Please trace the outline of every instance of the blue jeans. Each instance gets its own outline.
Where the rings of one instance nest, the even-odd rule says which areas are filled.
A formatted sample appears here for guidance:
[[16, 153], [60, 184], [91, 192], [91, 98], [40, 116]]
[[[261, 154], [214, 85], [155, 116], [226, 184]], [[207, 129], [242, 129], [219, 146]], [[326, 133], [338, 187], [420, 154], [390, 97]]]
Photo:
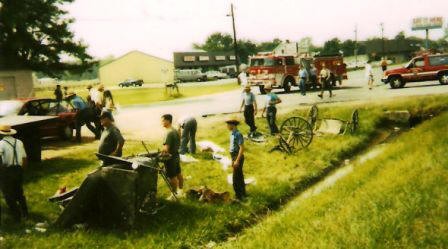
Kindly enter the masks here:
[[306, 95], [306, 80], [305, 78], [301, 78], [299, 82], [300, 86], [301, 93], [302, 95]]

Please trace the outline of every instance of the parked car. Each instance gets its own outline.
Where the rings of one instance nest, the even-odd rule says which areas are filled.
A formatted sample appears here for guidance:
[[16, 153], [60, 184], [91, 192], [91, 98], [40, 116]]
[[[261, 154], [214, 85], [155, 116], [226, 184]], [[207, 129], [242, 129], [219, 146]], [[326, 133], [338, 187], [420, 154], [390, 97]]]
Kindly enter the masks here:
[[426, 54], [424, 55], [418, 56], [410, 60], [404, 67], [385, 71], [382, 81], [386, 84], [390, 84], [391, 88], [400, 88], [404, 87], [406, 83], [413, 82], [419, 82], [424, 81], [437, 80], [443, 85], [448, 85], [448, 54], [444, 54], [432, 55]]
[[191, 82], [195, 81], [199, 82], [203, 81], [207, 81], [207, 75], [201, 72], [201, 70], [197, 69], [185, 69], [183, 70], [175, 70], [175, 79], [181, 82]]
[[125, 81], [118, 84], [119, 87], [125, 87], [138, 86], [142, 86], [144, 82], [142, 81], [144, 80], [138, 79], [139, 80], [131, 79], [127, 79], [129, 80], [125, 80]]
[[226, 74], [218, 71], [209, 71], [207, 72], [206, 73], [207, 79], [210, 80], [226, 79], [230, 77]]
[[71, 103], [67, 101], [63, 101], [60, 103], [53, 99], [27, 99], [25, 100], [12, 100], [0, 101], [0, 117], [19, 115], [42, 116], [58, 116], [59, 118], [57, 122], [51, 123], [44, 126], [40, 127], [40, 133], [42, 137], [58, 137], [64, 140], [70, 140], [73, 136], [73, 129], [75, 129], [75, 120], [76, 112]]

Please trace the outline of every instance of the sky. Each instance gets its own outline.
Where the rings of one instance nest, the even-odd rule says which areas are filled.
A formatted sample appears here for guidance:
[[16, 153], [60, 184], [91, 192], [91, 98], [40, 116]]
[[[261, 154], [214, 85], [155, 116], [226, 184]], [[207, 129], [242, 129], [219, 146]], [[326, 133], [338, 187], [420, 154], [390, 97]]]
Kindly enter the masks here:
[[[230, 13], [230, 3], [235, 5], [235, 19], [238, 39], [250, 39], [256, 41], [267, 41], [277, 38], [284, 40], [296, 41], [304, 37], [311, 37], [315, 44], [322, 45], [325, 41], [335, 37], [342, 39], [354, 39], [355, 25], [358, 30], [358, 41], [381, 34], [380, 22], [384, 24], [384, 37], [393, 38], [399, 31], [405, 31], [406, 35], [424, 36], [424, 31], [411, 31], [411, 22], [413, 17], [423, 17], [442, 16], [446, 25], [448, 21], [448, 0], [306, 0], [162, 0], [77, 0], [64, 8], [69, 11], [69, 16], [75, 18], [75, 22], [71, 27], [76, 37], [88, 45], [90, 54], [97, 58], [103, 58], [111, 55], [116, 57], [133, 50], [139, 50], [163, 58], [172, 60], [174, 51], [188, 51], [192, 49], [192, 43], [203, 43], [207, 36], [214, 32], [232, 32], [231, 18], [226, 15]], [[431, 30], [430, 37], [436, 39], [442, 37], [442, 30]]]

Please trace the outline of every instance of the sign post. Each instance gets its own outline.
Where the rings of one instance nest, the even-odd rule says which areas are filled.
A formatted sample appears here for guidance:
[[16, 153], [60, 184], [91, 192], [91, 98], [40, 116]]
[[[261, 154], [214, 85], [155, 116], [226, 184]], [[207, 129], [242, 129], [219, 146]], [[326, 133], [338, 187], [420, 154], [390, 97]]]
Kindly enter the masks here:
[[438, 29], [442, 28], [443, 24], [443, 17], [417, 17], [419, 18], [414, 18], [412, 21], [412, 30], [415, 31], [421, 30], [425, 30], [426, 34], [425, 46], [427, 50], [428, 48], [429, 50], [429, 30], [432, 29]]

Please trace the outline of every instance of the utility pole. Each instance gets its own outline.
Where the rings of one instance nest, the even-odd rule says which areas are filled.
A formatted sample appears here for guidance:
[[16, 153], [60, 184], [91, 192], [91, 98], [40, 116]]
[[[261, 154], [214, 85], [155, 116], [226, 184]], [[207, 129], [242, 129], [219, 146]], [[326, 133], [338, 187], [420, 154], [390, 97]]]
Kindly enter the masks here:
[[354, 49], [355, 63], [355, 68], [358, 68], [358, 43], [357, 45], [358, 41], [357, 42], [358, 38], [358, 30], [357, 25], [356, 23], [354, 32], [355, 34], [355, 42], [354, 46], [355, 45]]
[[382, 47], [382, 56], [386, 55], [385, 54], [385, 48], [384, 33], [384, 23], [380, 23], [381, 31]]
[[237, 76], [239, 73], [239, 66], [240, 66], [238, 54], [238, 49], [236, 33], [235, 22], [234, 11], [234, 7], [232, 2], [231, 5], [231, 11], [232, 23], [233, 29], [234, 51], [235, 61]]

